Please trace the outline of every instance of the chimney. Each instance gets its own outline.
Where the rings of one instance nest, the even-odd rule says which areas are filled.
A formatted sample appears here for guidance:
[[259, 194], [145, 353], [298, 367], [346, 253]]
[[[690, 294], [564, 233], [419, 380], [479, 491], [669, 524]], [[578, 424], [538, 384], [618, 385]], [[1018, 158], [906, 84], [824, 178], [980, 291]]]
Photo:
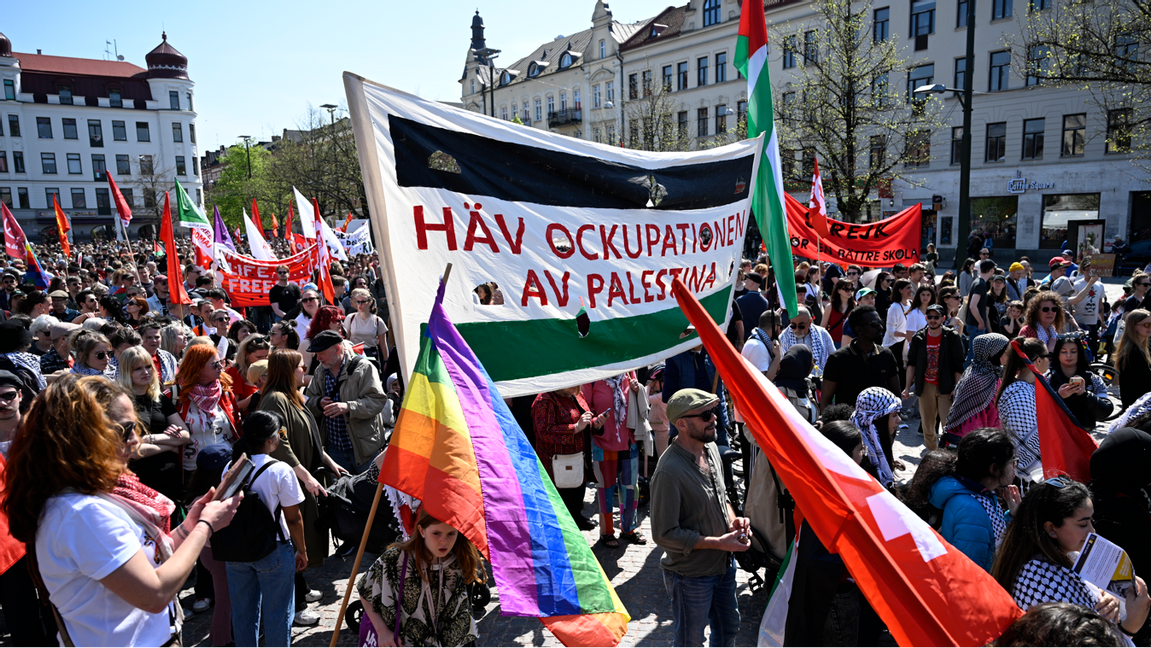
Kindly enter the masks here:
[[37, 55], [41, 55], [42, 54], [42, 50], [38, 48], [37, 51]]
[[272, 143], [275, 143], [280, 141], [281, 139], [281, 137], [277, 135], [273, 135], [272, 138]]

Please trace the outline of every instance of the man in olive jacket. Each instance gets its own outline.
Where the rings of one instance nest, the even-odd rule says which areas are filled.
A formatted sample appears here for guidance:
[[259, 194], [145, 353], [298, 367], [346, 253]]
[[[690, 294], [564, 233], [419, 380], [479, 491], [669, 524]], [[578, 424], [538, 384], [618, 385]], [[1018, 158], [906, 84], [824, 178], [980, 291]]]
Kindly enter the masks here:
[[315, 336], [307, 350], [318, 358], [319, 364], [305, 392], [306, 404], [320, 425], [326, 451], [331, 458], [350, 472], [356, 474], [363, 472], [382, 448], [384, 441], [383, 431], [385, 424], [393, 423], [391, 407], [375, 368], [368, 360], [344, 348], [342, 336], [333, 331], [324, 331]]
[[937, 414], [941, 423], [945, 423], [952, 403], [952, 394], [964, 368], [965, 348], [960, 334], [950, 327], [942, 326], [946, 316], [945, 309], [939, 305], [931, 305], [926, 312], [927, 327], [918, 331], [912, 338], [908, 351], [906, 383], [908, 387], [903, 391], [902, 398], [907, 399], [914, 384], [914, 393], [918, 396], [922, 430], [926, 448], [932, 450], [938, 447], [936, 420]]

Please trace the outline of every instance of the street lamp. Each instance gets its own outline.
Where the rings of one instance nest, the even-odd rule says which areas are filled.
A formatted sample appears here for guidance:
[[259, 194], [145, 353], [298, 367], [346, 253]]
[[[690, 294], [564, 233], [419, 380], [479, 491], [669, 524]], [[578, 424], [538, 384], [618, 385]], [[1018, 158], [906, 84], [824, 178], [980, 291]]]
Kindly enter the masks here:
[[247, 154], [248, 180], [250, 180], [252, 176], [251, 169], [250, 146], [251, 136], [243, 135], [239, 137], [244, 141]]
[[[614, 114], [614, 109], [615, 107], [613, 101], [607, 100], [603, 105], [604, 110], [613, 110], [612, 120], [613, 124], [617, 121]], [[611, 141], [607, 142], [610, 146], [617, 146], [622, 139], [617, 141]], [[620, 139], [623, 135], [623, 125], [624, 124], [620, 123]], [[622, 120], [622, 113], [621, 115], [621, 122]]]
[[334, 126], [334, 111], [339, 107], [332, 104], [324, 104], [319, 107], [328, 111], [330, 115], [332, 125]]
[[494, 96], [495, 81], [494, 74], [494, 60], [501, 52], [502, 50], [484, 47], [476, 53], [476, 60], [481, 63], [486, 63], [489, 69], [489, 76], [488, 83], [491, 97], [490, 116], [495, 117]]

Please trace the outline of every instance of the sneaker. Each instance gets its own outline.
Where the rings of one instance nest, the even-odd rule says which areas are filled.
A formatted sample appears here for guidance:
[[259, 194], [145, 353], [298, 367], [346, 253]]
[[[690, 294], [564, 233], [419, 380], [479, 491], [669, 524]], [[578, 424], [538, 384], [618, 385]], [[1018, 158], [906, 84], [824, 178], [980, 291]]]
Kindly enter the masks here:
[[305, 596], [305, 601], [310, 602], [308, 603], [316, 602], [322, 599], [322, 592], [315, 590], [310, 590]]
[[294, 614], [293, 625], [300, 626], [312, 626], [317, 624], [320, 619], [319, 615], [309, 609], [305, 609]]
[[212, 599], [208, 598], [201, 598], [194, 601], [192, 608], [193, 612], [203, 612], [210, 608], [212, 604]]

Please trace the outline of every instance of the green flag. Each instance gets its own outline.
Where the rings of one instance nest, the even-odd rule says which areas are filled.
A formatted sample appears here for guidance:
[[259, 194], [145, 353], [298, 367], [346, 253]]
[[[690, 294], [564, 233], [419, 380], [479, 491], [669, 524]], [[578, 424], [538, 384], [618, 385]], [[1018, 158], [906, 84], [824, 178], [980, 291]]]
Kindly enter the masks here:
[[175, 183], [176, 205], [177, 217], [181, 224], [186, 227], [198, 227], [211, 229], [212, 225], [201, 210], [195, 204], [181, 184], [176, 179]]
[[748, 81], [747, 135], [751, 139], [765, 132], [764, 149], [752, 192], [752, 208], [773, 267], [780, 296], [789, 314], [793, 316], [797, 311], [796, 287], [794, 283], [794, 265], [787, 222], [778, 135], [775, 129], [772, 96], [767, 59], [766, 21], [762, 2], [744, 2], [735, 53], [735, 65]]

